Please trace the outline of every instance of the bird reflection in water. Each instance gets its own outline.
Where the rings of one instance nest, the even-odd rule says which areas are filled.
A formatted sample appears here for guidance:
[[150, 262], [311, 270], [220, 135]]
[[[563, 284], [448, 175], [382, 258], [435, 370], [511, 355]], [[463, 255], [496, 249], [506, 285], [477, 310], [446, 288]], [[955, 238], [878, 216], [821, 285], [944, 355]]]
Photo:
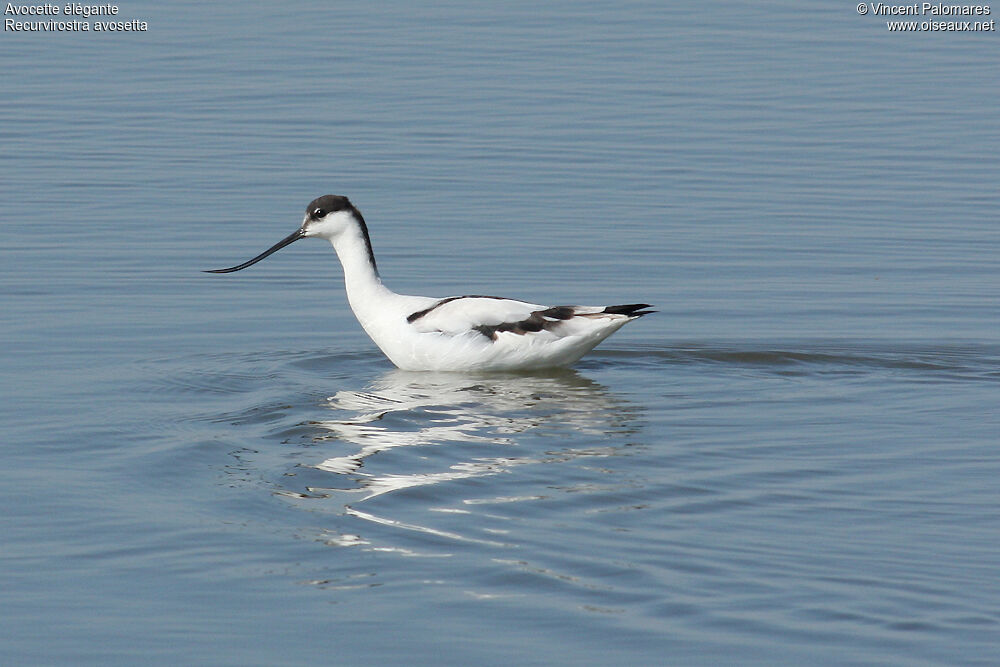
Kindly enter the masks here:
[[[571, 370], [515, 374], [420, 373], [392, 370], [361, 391], [341, 391], [329, 398], [326, 406], [347, 416], [312, 423], [321, 432], [313, 436], [314, 445], [327, 441], [358, 447], [352, 453], [331, 457], [305, 465], [313, 469], [351, 478], [350, 488], [344, 488], [343, 480], [332, 487], [307, 486], [312, 497], [348, 492], [362, 494], [353, 504], [403, 489], [501, 473], [514, 466], [562, 461], [587, 456], [610, 456], [627, 445], [628, 435], [635, 430], [636, 408], [597, 383]], [[486, 451], [476, 446], [477, 456], [462, 461], [449, 457], [445, 469], [418, 472], [401, 467], [400, 456], [384, 463], [392, 471], [371, 471], [373, 456], [393, 450], [460, 443], [486, 446]], [[470, 453], [465, 446], [454, 449], [457, 456]], [[348, 513], [359, 514], [349, 507]]]

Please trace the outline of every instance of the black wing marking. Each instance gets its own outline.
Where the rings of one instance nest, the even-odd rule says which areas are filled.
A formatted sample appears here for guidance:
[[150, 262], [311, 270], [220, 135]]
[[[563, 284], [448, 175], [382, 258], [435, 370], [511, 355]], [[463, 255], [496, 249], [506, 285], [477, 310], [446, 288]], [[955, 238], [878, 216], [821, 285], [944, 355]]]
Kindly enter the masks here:
[[428, 314], [439, 307], [453, 301], [468, 298], [481, 298], [503, 300], [510, 300], [501, 297], [478, 295], [465, 295], [463, 296], [448, 297], [440, 300], [428, 308], [412, 313], [406, 318], [408, 323], [412, 323]]
[[533, 312], [528, 318], [515, 322], [506, 322], [495, 325], [482, 325], [474, 327], [476, 331], [493, 340], [497, 340], [497, 334], [501, 332], [511, 332], [517, 334], [523, 334], [551, 329], [561, 321], [572, 318], [575, 314], [574, 306], [558, 306]]

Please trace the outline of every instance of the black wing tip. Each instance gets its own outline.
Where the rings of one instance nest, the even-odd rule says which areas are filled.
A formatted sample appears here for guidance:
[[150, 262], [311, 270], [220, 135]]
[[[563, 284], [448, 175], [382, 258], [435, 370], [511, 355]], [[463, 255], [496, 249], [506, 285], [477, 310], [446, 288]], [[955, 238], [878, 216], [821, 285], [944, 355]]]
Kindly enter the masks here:
[[652, 305], [641, 303], [635, 304], [626, 304], [610, 306], [606, 307], [603, 312], [607, 314], [618, 314], [633, 317], [639, 317], [656, 312], [652, 310], [647, 310]]

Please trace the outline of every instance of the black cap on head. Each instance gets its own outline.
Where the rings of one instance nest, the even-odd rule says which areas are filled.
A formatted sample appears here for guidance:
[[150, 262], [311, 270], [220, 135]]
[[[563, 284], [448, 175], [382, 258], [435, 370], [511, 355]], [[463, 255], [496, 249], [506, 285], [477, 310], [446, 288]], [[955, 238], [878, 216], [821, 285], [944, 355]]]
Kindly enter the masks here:
[[306, 208], [306, 215], [311, 220], [318, 220], [330, 213], [342, 210], [350, 210], [354, 208], [347, 197], [335, 195], [324, 195], [313, 200]]

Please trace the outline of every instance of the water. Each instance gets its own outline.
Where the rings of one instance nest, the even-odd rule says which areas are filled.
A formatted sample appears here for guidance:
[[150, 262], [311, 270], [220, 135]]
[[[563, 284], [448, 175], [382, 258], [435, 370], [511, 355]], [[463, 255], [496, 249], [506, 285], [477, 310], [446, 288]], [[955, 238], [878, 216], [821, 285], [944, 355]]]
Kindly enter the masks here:
[[[1000, 647], [999, 403], [1000, 252], [996, 33], [889, 34], [879, 18], [825, 3], [546, 4], [227, 4], [136, 2], [119, 6], [122, 19], [148, 21], [144, 34], [3, 34], [4, 92], [0, 100], [2, 399], [0, 590], [0, 655], [9, 663], [413, 664], [695, 663], [990, 664]], [[247, 259], [295, 229], [307, 201], [327, 192], [349, 195], [366, 215], [387, 284], [415, 294], [493, 293], [548, 303], [654, 302], [660, 313], [631, 324], [570, 371], [515, 375], [414, 374], [392, 370], [349, 315], [334, 254], [321, 242], [298, 243], [248, 271], [222, 277], [198, 272]]]

